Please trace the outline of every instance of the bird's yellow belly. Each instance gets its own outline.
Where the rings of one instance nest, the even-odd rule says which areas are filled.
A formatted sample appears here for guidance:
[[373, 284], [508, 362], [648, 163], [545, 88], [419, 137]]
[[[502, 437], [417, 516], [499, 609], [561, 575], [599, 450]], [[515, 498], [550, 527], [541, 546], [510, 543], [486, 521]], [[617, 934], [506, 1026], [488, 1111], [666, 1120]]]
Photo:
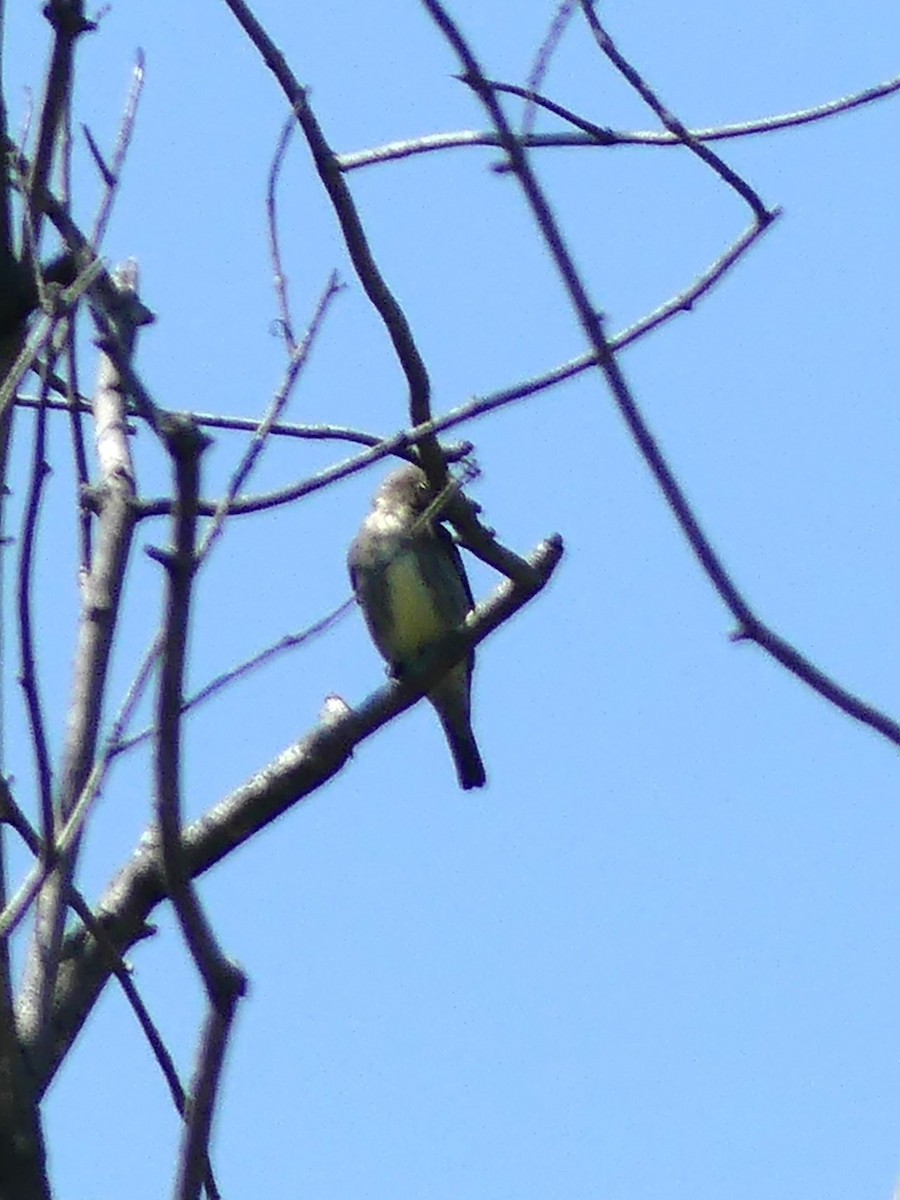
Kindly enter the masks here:
[[424, 581], [417, 566], [415, 554], [406, 553], [397, 557], [386, 570], [385, 581], [390, 596], [389, 607], [393, 617], [392, 649], [394, 658], [398, 661], [414, 658], [426, 647], [448, 632], [450, 626], [435, 605], [432, 591]]

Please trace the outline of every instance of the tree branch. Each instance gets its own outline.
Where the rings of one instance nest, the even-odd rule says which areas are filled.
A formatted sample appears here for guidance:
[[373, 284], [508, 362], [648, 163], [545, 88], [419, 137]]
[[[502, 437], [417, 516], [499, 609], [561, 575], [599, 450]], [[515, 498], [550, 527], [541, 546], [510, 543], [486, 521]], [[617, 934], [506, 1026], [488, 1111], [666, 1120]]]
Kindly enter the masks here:
[[[402, 711], [419, 701], [437, 678], [535, 596], [550, 579], [563, 553], [562, 540], [556, 535], [538, 546], [528, 560], [540, 582], [537, 587], [505, 580], [490, 599], [477, 607], [464, 627], [436, 646], [428, 669], [402, 682], [388, 682], [355, 710], [338, 703], [331, 708], [339, 710], [183, 832], [184, 857], [191, 877], [199, 876], [335, 775], [349, 760], [355, 747]], [[45, 1090], [109, 978], [108, 962], [90, 935], [80, 929], [67, 937], [54, 1010], [55, 1043], [49, 1056], [43, 1060], [38, 1089]], [[133, 944], [153, 908], [167, 896], [159, 860], [158, 837], [148, 831], [138, 851], [110, 887], [96, 911], [120, 954]]]
[[225, 958], [194, 887], [181, 836], [181, 737], [182, 695], [192, 586], [198, 563], [195, 550], [200, 455], [209, 443], [188, 417], [166, 417], [161, 432], [174, 467], [177, 502], [174, 523], [174, 546], [170, 552], [153, 551], [166, 570], [167, 585], [161, 656], [155, 763], [156, 783], [156, 815], [165, 883], [188, 947], [205, 987], [209, 1008], [204, 1036], [201, 1041], [191, 1097], [186, 1107], [184, 1134], [178, 1160], [177, 1200], [196, 1200], [207, 1175], [209, 1135], [224, 1055], [238, 1000], [246, 990], [245, 975]]
[[[320, 178], [336, 213], [350, 258], [365, 291], [385, 325], [408, 384], [410, 422], [420, 426], [431, 420], [429, 376], [406, 317], [376, 264], [350, 191], [345, 181], [337, 158], [326, 140], [309, 104], [307, 92], [299, 83], [280, 52], [244, 0], [223, 0], [279, 83], [304, 133]], [[443, 472], [445, 468], [436, 440], [427, 439], [421, 447], [424, 464], [431, 475], [432, 471]]]
[[603, 330], [601, 317], [592, 303], [537, 179], [470, 47], [439, 0], [421, 0], [462, 61], [466, 81], [486, 107], [509, 158], [511, 170], [518, 178], [537, 224], [553, 258], [579, 320], [616, 403], [641, 454], [655, 478], [684, 535], [713, 586], [738, 623], [738, 637], [753, 640], [773, 658], [841, 710], [900, 746], [900, 725], [838, 685], [787, 642], [756, 618], [706, 535], [673, 472], [644, 419]]

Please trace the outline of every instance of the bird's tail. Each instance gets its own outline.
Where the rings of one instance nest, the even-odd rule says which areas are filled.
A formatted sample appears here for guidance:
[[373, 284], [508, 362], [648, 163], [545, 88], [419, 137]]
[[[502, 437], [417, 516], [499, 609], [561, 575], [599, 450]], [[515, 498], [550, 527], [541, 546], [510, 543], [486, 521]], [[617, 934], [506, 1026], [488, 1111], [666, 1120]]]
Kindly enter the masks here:
[[481, 787], [486, 783], [486, 772], [472, 728], [469, 713], [468, 690], [468, 679], [464, 688], [460, 688], [459, 680], [451, 677], [452, 683], [445, 681], [428, 696], [438, 715], [453, 757], [460, 786], [464, 790]]
[[470, 726], [461, 728], [441, 716], [441, 721], [453, 758], [460, 786], [464, 790], [482, 787], [486, 782], [486, 771], [473, 733]]

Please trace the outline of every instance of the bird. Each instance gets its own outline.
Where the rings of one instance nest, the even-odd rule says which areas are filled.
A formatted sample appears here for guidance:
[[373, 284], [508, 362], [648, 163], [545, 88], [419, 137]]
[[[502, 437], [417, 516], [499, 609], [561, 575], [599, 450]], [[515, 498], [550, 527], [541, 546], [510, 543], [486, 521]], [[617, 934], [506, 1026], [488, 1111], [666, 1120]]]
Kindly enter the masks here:
[[[425, 517], [436, 496], [423, 470], [408, 463], [388, 474], [377, 490], [371, 508], [348, 552], [348, 565], [352, 586], [374, 643], [396, 678], [401, 678], [430, 646], [463, 623], [475, 604], [460, 552], [439, 517]], [[426, 695], [438, 715], [453, 758], [460, 787], [465, 790], [484, 786], [487, 776], [471, 725], [471, 685], [475, 651], [471, 651], [431, 688]]]

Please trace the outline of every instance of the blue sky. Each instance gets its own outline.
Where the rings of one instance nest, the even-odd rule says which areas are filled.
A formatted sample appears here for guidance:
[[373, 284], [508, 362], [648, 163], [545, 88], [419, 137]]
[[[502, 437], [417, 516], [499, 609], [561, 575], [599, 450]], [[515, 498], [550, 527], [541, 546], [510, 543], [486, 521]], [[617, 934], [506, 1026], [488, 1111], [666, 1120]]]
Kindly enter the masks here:
[[[474, 718], [491, 783], [483, 793], [460, 794], [433, 712], [422, 704], [366, 742], [340, 776], [201, 881], [201, 891], [225, 947], [252, 979], [230, 1050], [213, 1157], [224, 1196], [534, 1199], [888, 1197], [900, 1170], [897, 752], [831, 707], [751, 646], [730, 643], [731, 620], [697, 567], [598, 378], [588, 375], [467, 427], [484, 475], [472, 490], [503, 541], [523, 552], [556, 530], [568, 552], [549, 589], [480, 648]], [[898, 99], [816, 125], [717, 147], [784, 216], [714, 294], [621, 357], [626, 376], [706, 529], [755, 611], [844, 685], [895, 716], [900, 712], [898, 319]], [[74, 114], [111, 146], [137, 46], [147, 53], [146, 93], [105, 253], [140, 260], [144, 297], [159, 319], [141, 338], [139, 369], [161, 406], [259, 416], [283, 371], [265, 239], [264, 186], [284, 106], [275, 84], [222, 4], [115, 5], [82, 48]], [[587, 348], [513, 179], [490, 171], [495, 152], [459, 149], [357, 172], [349, 178], [379, 264], [404, 307], [432, 375], [437, 410], [552, 368]], [[808, 107], [896, 75], [900, 14], [884, 3], [796, 5], [648, 4], [602, 6], [611, 33], [685, 124], [704, 127]], [[704, 167], [679, 150], [544, 150], [533, 159], [610, 332], [618, 331], [688, 285], [749, 222], [744, 208]], [[254, 6], [303, 82], [330, 143], [342, 153], [435, 131], [485, 127], [480, 107], [452, 76], [458, 66], [422, 7], [411, 0], [297, 6], [270, 0]], [[200, 580], [189, 676], [194, 686], [332, 609], [349, 594], [343, 556], [383, 470], [377, 468], [272, 516], [234, 521]], [[144, 1199], [167, 1194], [179, 1132], [163, 1083], [120, 996], [110, 988], [53, 1088], [46, 1111], [53, 1177], [60, 1195]], [[404, 387], [384, 333], [357, 283], [299, 138], [282, 178], [282, 235], [298, 325], [304, 325], [332, 267], [345, 281], [288, 415], [392, 433], [406, 424]], [[328, 635], [236, 687], [190, 720], [185, 743], [187, 809], [197, 816], [311, 727], [327, 693], [357, 703], [383, 682], [382, 667], [355, 612]], [[43, 546], [44, 689], [54, 718], [64, 710], [76, 597], [65, 438], [60, 427]], [[187, 1077], [203, 1004], [170, 914], [159, 912], [159, 936], [132, 952], [137, 981]], [[567, 33], [544, 90], [600, 125], [647, 130], [654, 120], [600, 57], [577, 20]], [[492, 78], [523, 82], [553, 11], [552, 3], [455, 0], [451, 6]], [[115, 768], [85, 849], [84, 890], [97, 897], [150, 818], [150, 761], [142, 750]], [[33, 6], [10, 6], [7, 101], [15, 125], [40, 83], [45, 35]], [[136, 562], [114, 672], [120, 696], [159, 617], [159, 568]], [[344, 454], [338, 445], [288, 443], [272, 445], [249, 490], [284, 486]], [[205, 493], [218, 495], [243, 446], [237, 434], [220, 434], [208, 457]], [[162, 459], [143, 431], [135, 442], [141, 489], [158, 495], [166, 481]], [[82, 148], [77, 216], [87, 226], [98, 189]], [[28, 744], [8, 738], [9, 770], [28, 785]], [[475, 592], [487, 595], [497, 579], [473, 563]], [[162, 523], [140, 528], [139, 545], [166, 541]]]

